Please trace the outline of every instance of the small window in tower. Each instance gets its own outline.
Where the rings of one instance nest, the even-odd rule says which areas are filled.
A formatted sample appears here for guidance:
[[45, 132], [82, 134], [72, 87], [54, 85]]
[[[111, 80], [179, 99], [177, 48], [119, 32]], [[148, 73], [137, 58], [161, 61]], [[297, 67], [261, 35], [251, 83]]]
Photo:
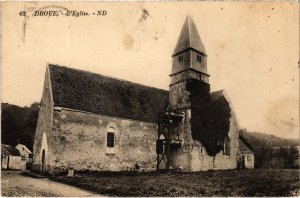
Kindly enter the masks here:
[[197, 54], [197, 61], [202, 62], [202, 58], [200, 54]]
[[178, 59], [179, 57], [179, 62], [182, 62], [183, 60], [183, 54], [179, 55]]
[[198, 74], [198, 78], [201, 80], [203, 80], [203, 75], [202, 74]]

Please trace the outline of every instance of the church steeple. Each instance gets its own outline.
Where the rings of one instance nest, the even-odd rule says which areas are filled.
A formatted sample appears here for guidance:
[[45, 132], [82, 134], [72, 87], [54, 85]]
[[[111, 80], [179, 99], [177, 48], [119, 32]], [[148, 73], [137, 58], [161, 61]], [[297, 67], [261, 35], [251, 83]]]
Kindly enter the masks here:
[[203, 44], [200, 37], [197, 29], [193, 20], [190, 16], [187, 16], [184, 24], [182, 28], [181, 33], [177, 42], [175, 49], [173, 53], [173, 56], [177, 55], [179, 53], [188, 49], [192, 49], [197, 51], [202, 54], [206, 55], [206, 52]]
[[185, 75], [183, 73], [189, 73], [189, 77], [198, 76], [195, 78], [208, 83], [208, 78], [209, 76], [207, 70], [207, 56], [206, 51], [202, 42], [195, 24], [193, 19], [189, 16], [187, 16], [182, 28], [181, 32], [174, 51], [172, 56], [173, 60], [171, 76], [171, 84], [175, 83], [173, 78], [172, 80], [172, 76], [178, 79], [178, 75]]

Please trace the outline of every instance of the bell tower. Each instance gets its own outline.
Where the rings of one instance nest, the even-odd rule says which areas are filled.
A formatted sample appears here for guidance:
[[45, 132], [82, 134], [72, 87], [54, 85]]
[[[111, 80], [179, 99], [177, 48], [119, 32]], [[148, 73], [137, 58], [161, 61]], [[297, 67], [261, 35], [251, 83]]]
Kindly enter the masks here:
[[174, 51], [172, 57], [172, 70], [170, 76], [171, 79], [169, 89], [170, 89], [169, 110], [177, 110], [190, 107], [189, 94], [186, 88], [187, 86], [187, 81], [190, 79], [194, 79], [202, 82], [209, 87], [209, 75], [207, 71], [207, 55], [203, 44], [200, 37], [197, 29], [193, 20], [190, 16], [187, 16], [182, 28], [181, 32]]
[[[172, 68], [170, 76], [169, 95], [169, 102], [167, 111], [160, 115], [158, 125], [157, 154], [157, 171], [168, 170], [196, 171], [214, 169], [230, 169], [236, 167], [238, 128], [237, 121], [231, 116], [229, 103], [225, 105], [226, 100], [224, 95], [225, 101], [223, 107], [217, 106], [210, 92], [209, 75], [207, 71], [207, 54], [199, 35], [198, 31], [192, 18], [187, 16], [182, 28], [179, 38], [172, 56]], [[226, 144], [231, 146], [227, 148], [235, 148], [235, 150], [231, 149], [230, 153], [225, 150], [220, 148], [224, 146], [225, 139], [227, 137]], [[223, 98], [223, 93], [218, 93], [214, 92], [214, 96], [218, 95]], [[223, 117], [215, 117], [216, 114], [227, 114]], [[223, 128], [218, 127], [220, 122], [225, 124]], [[227, 106], [227, 112], [221, 110]]]
[[204, 104], [206, 102], [210, 100], [210, 94], [209, 75], [207, 71], [207, 55], [203, 44], [201, 40], [197, 29], [193, 20], [190, 16], [187, 16], [182, 28], [179, 38], [172, 56], [172, 68], [170, 76], [169, 95], [169, 102], [168, 111], [181, 113], [183, 115], [181, 119], [177, 121], [173, 118], [172, 123], [171, 134], [181, 141], [181, 146], [175, 149], [170, 149], [169, 156], [169, 163], [171, 167], [181, 167], [183, 171], [192, 171], [193, 161], [192, 153], [194, 146], [194, 141], [192, 137], [192, 129], [191, 120], [193, 116], [194, 105]]
[[193, 166], [193, 159], [192, 154], [194, 146], [194, 141], [192, 135], [192, 127], [191, 122], [196, 106], [203, 105], [210, 101], [210, 95], [209, 76], [207, 70], [207, 57], [205, 49], [193, 20], [190, 16], [187, 16], [182, 28], [179, 38], [172, 56], [172, 68], [170, 76], [169, 95], [169, 103], [167, 111], [161, 115], [158, 127], [157, 154], [157, 170], [180, 169], [184, 171], [191, 171]]

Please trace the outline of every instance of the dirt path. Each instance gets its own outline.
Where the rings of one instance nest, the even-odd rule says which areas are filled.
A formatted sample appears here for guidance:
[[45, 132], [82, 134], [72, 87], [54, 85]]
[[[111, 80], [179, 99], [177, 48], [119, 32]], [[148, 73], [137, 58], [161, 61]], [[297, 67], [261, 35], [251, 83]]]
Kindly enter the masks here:
[[1, 195], [4, 196], [14, 197], [17, 196], [27, 196], [25, 197], [33, 196], [37, 196], [42, 197], [40, 196], [63, 197], [88, 197], [95, 196], [99, 197], [101, 195], [86, 191], [82, 190], [78, 188], [55, 182], [50, 181], [46, 178], [37, 179], [26, 176], [21, 175], [21, 171], [1, 171]]

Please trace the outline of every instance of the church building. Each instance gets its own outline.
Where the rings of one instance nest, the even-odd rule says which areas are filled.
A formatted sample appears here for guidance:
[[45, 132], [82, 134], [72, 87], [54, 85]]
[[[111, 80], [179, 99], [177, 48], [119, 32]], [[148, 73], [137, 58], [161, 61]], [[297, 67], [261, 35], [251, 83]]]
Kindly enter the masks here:
[[62, 173], [72, 169], [79, 171], [87, 170], [104, 171], [166, 171], [170, 170], [191, 171], [199, 171], [237, 168], [239, 141], [239, 127], [230, 100], [224, 91], [210, 92], [209, 76], [207, 68], [207, 54], [194, 22], [188, 15], [183, 26], [176, 46], [172, 56], [172, 68], [170, 76], [170, 83], [168, 91], [110, 77], [57, 65], [49, 64], [47, 65], [33, 150], [34, 154], [33, 165], [34, 171], [52, 174]]

